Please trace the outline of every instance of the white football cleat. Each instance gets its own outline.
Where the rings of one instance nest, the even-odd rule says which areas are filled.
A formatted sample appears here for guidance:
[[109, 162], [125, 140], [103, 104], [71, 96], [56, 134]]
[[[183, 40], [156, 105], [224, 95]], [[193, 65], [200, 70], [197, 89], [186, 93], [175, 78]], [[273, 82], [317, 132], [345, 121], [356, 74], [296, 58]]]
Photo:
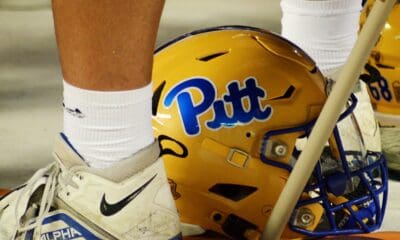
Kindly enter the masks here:
[[54, 155], [56, 162], [36, 172], [32, 178], [25, 184], [4, 197], [0, 201], [0, 239], [4, 240], [21, 239], [27, 240], [74, 239], [128, 239], [176, 240], [181, 238], [179, 218], [166, 176], [163, 162], [159, 155], [159, 146], [157, 142], [140, 151], [130, 158], [122, 161], [106, 169], [90, 169], [69, 144], [65, 137], [57, 139]]

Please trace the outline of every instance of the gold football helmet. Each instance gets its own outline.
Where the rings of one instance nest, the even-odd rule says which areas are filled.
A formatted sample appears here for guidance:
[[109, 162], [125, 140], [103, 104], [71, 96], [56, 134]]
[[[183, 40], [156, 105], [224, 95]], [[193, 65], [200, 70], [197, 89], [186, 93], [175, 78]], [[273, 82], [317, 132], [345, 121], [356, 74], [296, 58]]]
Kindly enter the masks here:
[[[324, 79], [314, 62], [300, 49], [288, 41], [272, 33], [250, 27], [228, 26], [197, 31], [180, 37], [159, 48], [155, 54], [153, 75], [154, 85], [153, 108], [153, 125], [161, 146], [172, 191], [184, 226], [196, 226], [236, 239], [258, 239], [301, 151], [326, 99]], [[303, 176], [310, 180], [300, 199], [284, 234], [285, 239], [304, 235], [317, 236], [371, 231], [380, 227], [386, 203], [387, 175], [380, 153], [365, 152], [352, 111], [357, 103], [354, 97], [349, 102], [349, 106], [341, 115], [340, 127], [336, 127], [312, 176]], [[349, 129], [353, 129], [355, 134], [349, 134]]]
[[[361, 77], [368, 85], [371, 98], [376, 114], [378, 120], [382, 126], [400, 126], [400, 4], [396, 3], [383, 30], [377, 43], [365, 68], [366, 72]], [[364, 15], [368, 15], [369, 9], [371, 8], [373, 1], [368, 1]]]

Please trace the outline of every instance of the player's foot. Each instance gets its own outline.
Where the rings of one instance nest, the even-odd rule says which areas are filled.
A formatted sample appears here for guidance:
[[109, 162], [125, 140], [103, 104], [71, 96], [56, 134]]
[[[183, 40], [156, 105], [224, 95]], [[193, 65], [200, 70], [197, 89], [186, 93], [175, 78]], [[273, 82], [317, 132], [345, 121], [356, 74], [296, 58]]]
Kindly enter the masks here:
[[159, 145], [155, 143], [137, 153], [130, 158], [120, 162], [107, 169], [90, 169], [68, 143], [65, 137], [57, 140], [54, 154], [56, 161], [47, 167], [36, 172], [32, 178], [25, 184], [4, 197], [0, 201], [0, 239], [4, 240], [19, 239], [110, 239], [158, 239], [162, 240], [171, 239], [181, 239], [179, 219], [165, 173], [163, 162], [159, 157]]
[[382, 139], [382, 144], [383, 152], [387, 161], [389, 172], [389, 178], [400, 181], [400, 127], [381, 127]]
[[[388, 171], [388, 177], [393, 180], [400, 181], [400, 160], [399, 156], [397, 156], [394, 154], [383, 151], [383, 153], [386, 159], [387, 159]], [[400, 153], [396, 154], [398, 155]]]

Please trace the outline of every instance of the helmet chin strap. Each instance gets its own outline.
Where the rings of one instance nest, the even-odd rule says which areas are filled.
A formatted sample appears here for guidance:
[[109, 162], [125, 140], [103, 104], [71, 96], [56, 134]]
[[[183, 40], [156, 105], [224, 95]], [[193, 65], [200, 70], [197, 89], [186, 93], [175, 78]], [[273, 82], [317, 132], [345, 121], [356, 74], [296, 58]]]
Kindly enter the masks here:
[[338, 80], [332, 90], [312, 131], [307, 145], [300, 155], [298, 161], [293, 170], [272, 212], [269, 220], [266, 225], [262, 238], [264, 240], [278, 240], [280, 237], [307, 182], [308, 178], [311, 174], [315, 165], [321, 155], [324, 145], [320, 144], [327, 141], [345, 104], [353, 89], [373, 47], [377, 40], [380, 32], [383, 27], [396, 0], [380, 0], [375, 2], [370, 14], [347, 61], [339, 76]]

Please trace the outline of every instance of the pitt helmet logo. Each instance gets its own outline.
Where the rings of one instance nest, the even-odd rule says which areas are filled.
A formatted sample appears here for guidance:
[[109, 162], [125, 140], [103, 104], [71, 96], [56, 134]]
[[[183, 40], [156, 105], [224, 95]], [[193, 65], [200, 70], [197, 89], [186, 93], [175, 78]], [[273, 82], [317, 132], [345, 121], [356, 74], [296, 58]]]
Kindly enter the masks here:
[[[163, 103], [166, 108], [170, 108], [175, 101], [179, 109], [180, 117], [186, 134], [194, 136], [201, 132], [201, 126], [199, 123], [199, 117], [210, 110], [213, 111], [214, 118], [204, 122], [207, 128], [214, 130], [224, 127], [230, 128], [239, 125], [247, 125], [253, 121], [267, 121], [272, 115], [272, 107], [269, 105], [262, 106], [261, 100], [266, 99], [267, 95], [266, 91], [258, 85], [257, 81], [253, 76], [244, 80], [244, 86], [240, 86], [240, 82], [236, 80], [229, 82], [226, 87], [227, 92], [218, 99], [216, 87], [212, 81], [203, 77], [194, 77], [180, 82], [176, 85], [167, 93]], [[195, 102], [193, 95], [194, 91], [199, 91], [202, 97], [200, 101]], [[248, 107], [245, 106], [246, 101]], [[227, 109], [231, 109], [230, 113]]]

